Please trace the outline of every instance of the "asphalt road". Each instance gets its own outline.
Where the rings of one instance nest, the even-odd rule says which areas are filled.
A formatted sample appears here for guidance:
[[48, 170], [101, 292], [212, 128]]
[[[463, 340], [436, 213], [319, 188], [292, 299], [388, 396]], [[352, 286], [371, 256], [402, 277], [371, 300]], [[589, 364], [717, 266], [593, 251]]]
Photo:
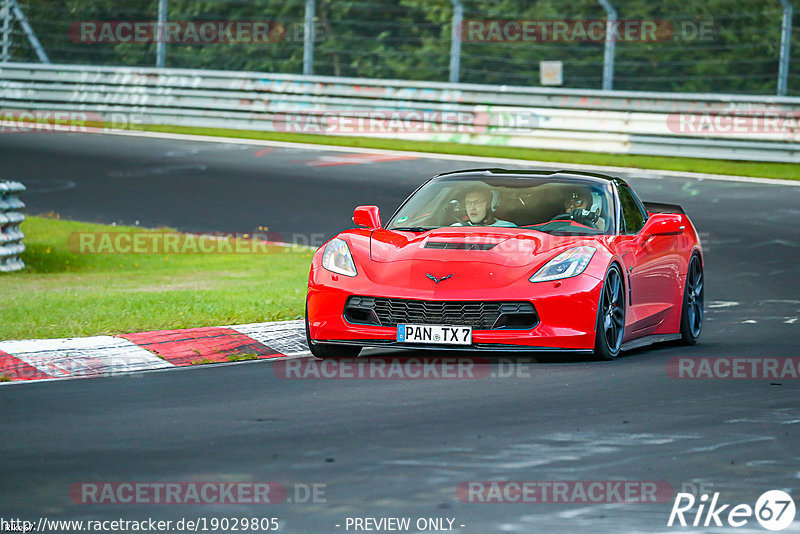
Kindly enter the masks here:
[[[702, 532], [703, 527], [667, 528], [672, 501], [657, 503], [480, 504], [460, 502], [455, 489], [466, 481], [665, 481], [677, 492], [686, 484], [703, 485], [724, 504], [754, 503], [764, 491], [781, 488], [800, 502], [800, 379], [698, 380], [670, 378], [666, 365], [670, 357], [796, 357], [800, 333], [800, 252], [797, 225], [800, 213], [800, 188], [640, 175], [626, 177], [645, 200], [680, 203], [704, 237], [707, 319], [700, 344], [690, 348], [668, 345], [635, 351], [610, 364], [573, 359], [491, 366], [494, 376], [473, 380], [283, 380], [273, 363], [259, 362], [94, 379], [0, 386], [0, 418], [4, 432], [0, 445], [0, 518], [143, 519], [278, 517], [283, 532], [344, 533], [347, 517], [452, 518], [456, 532]], [[337, 165], [343, 154], [324, 151], [90, 135], [17, 134], [0, 137], [1, 177], [26, 182], [29, 213], [53, 211], [80, 220], [174, 226], [183, 230], [251, 231], [262, 225], [290, 240], [314, 242], [346, 227], [355, 204], [378, 204], [386, 217], [417, 184], [436, 172], [479, 165], [429, 158]], [[69, 486], [83, 482], [181, 482], [190, 481], [277, 481], [290, 489], [290, 502], [267, 505], [84, 505], [70, 501]], [[325, 493], [316, 503], [299, 502], [294, 492], [312, 484], [320, 484]], [[764, 531], [753, 518], [739, 532]], [[800, 531], [797, 521], [786, 531]]]

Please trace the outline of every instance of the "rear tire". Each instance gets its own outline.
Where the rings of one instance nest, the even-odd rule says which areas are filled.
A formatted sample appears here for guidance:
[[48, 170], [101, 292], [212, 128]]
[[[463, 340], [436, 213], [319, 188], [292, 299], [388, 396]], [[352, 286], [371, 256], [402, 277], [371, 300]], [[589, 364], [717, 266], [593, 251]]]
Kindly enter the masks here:
[[625, 289], [621, 272], [618, 266], [614, 264], [608, 269], [601, 293], [598, 305], [598, 315], [596, 325], [596, 339], [594, 353], [595, 357], [602, 360], [613, 360], [620, 354], [624, 333], [626, 304], [625, 299]]
[[694, 254], [691, 259], [689, 264], [683, 296], [680, 331], [682, 342], [687, 345], [692, 345], [696, 344], [702, 330], [704, 310], [704, 280], [702, 263], [698, 254]]
[[340, 345], [317, 343], [311, 341], [308, 314], [308, 308], [306, 303], [305, 322], [305, 328], [307, 344], [312, 355], [321, 359], [339, 359], [354, 358], [358, 356], [362, 349], [360, 346], [348, 345]]

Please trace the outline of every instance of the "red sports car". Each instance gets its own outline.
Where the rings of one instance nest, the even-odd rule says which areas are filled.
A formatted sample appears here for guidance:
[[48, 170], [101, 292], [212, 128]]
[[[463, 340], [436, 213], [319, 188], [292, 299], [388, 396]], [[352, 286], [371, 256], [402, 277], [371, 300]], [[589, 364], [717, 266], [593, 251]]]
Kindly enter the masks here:
[[342, 232], [316, 251], [310, 271], [306, 308], [307, 343], [313, 355], [324, 358], [356, 357], [364, 346], [495, 351], [562, 351], [594, 354], [601, 359], [614, 359], [620, 351], [658, 341], [679, 340], [694, 345], [702, 329], [704, 292], [702, 248], [696, 230], [680, 206], [642, 202], [624, 180], [615, 177], [583, 172], [480, 169], [439, 174], [418, 188], [383, 226], [377, 206], [357, 206], [352, 219], [359, 228]]

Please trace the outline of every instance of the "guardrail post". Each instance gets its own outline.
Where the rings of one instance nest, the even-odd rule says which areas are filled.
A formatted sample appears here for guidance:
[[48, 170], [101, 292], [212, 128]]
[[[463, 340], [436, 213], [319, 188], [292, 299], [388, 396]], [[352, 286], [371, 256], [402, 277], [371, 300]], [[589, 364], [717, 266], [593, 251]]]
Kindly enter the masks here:
[[165, 68], [166, 42], [167, 3], [167, 0], [158, 0], [158, 23], [156, 56], [156, 68]]
[[3, 18], [2, 33], [2, 50], [0, 53], [0, 62], [9, 62], [11, 55], [12, 36], [11, 29], [11, 19], [12, 15], [11, 6], [11, 0], [2, 0], [2, 7], [0, 7], [0, 14]]
[[13, 13], [19, 22], [27, 36], [31, 45], [34, 49], [40, 62], [48, 64], [51, 63], [45, 51], [19, 5], [17, 0], [11, 0]]
[[305, 7], [304, 42], [303, 65], [303, 75], [309, 75], [313, 74], [313, 57], [314, 49], [315, 27], [315, 0], [306, 0]]
[[24, 235], [18, 226], [25, 218], [21, 210], [25, 207], [24, 203], [16, 196], [26, 189], [20, 182], [0, 182], [0, 273], [16, 271], [23, 269], [25, 264], [18, 256], [26, 249], [22, 242]]
[[461, 29], [463, 18], [463, 5], [460, 0], [450, 0], [454, 8], [452, 22], [450, 60], [449, 75], [449, 81], [452, 83], [458, 83], [460, 74], [461, 36]]
[[617, 13], [608, 0], [599, 0], [599, 2], [605, 10], [607, 17], [604, 56], [602, 90], [611, 90], [613, 86], [615, 46], [615, 37], [617, 17]]
[[787, 86], [789, 63], [791, 38], [793, 6], [790, 0], [781, 0], [783, 12], [781, 38], [779, 68], [778, 83], [778, 96], [785, 96], [787, 92]]

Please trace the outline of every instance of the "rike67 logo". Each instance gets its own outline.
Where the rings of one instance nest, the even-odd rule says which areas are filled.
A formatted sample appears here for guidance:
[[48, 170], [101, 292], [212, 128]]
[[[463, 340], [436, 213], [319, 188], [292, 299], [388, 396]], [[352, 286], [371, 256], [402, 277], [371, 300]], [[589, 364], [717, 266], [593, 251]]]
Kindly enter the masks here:
[[719, 504], [720, 492], [715, 492], [709, 501], [709, 495], [704, 493], [697, 499], [692, 493], [677, 493], [667, 525], [668, 526], [696, 527], [700, 526], [707, 527], [712, 526], [721, 527], [725, 526], [737, 528], [747, 525], [754, 517], [763, 528], [773, 531], [785, 530], [794, 521], [796, 510], [794, 501], [790, 495], [783, 491], [777, 490], [769, 490], [760, 496], [753, 507], [748, 504]]

